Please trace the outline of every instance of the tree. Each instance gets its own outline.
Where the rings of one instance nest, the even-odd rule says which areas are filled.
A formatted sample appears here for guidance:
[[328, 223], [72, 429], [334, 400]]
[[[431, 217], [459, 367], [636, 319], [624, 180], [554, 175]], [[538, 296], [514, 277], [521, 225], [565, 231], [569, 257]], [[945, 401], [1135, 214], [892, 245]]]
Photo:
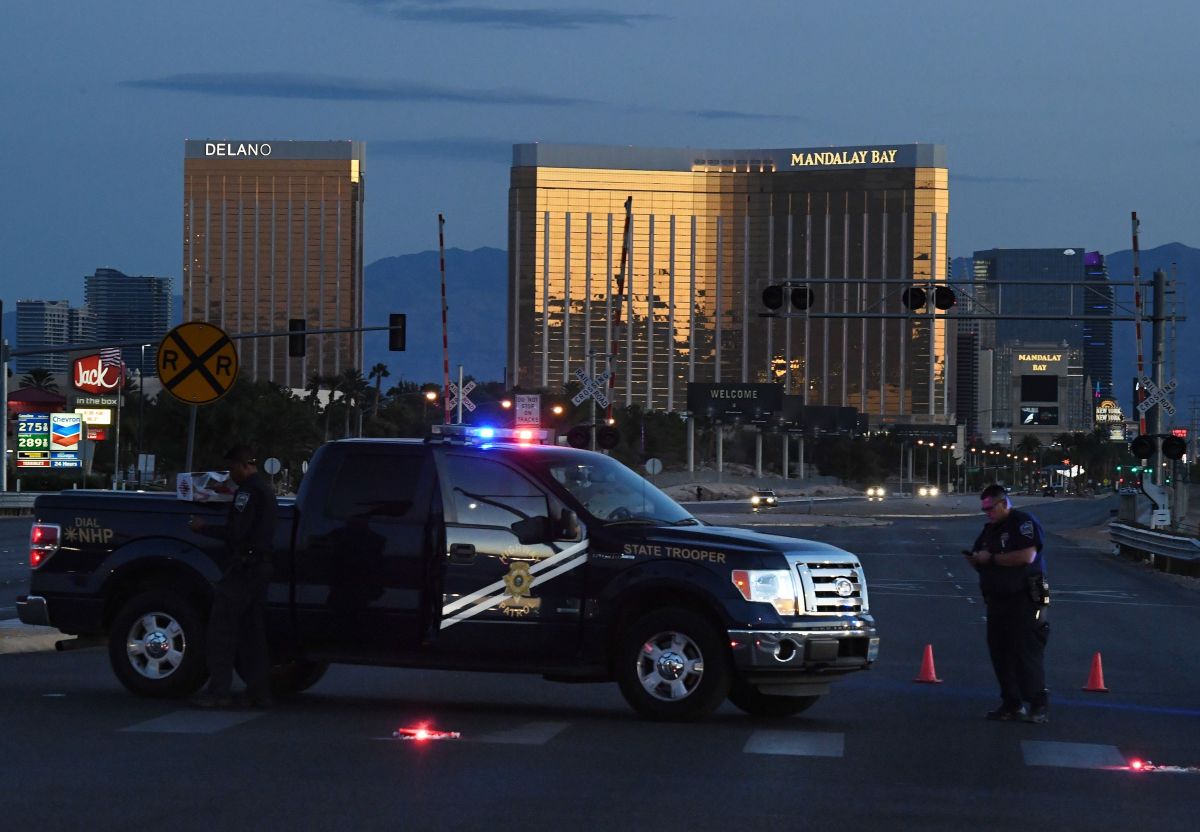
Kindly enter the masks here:
[[381, 388], [382, 380], [390, 375], [387, 365], [382, 363], [377, 363], [371, 367], [367, 377], [375, 381], [375, 398], [372, 417], [378, 418], [378, 414], [381, 396]]
[[42, 368], [34, 368], [21, 378], [20, 383], [20, 387], [42, 390], [48, 392], [58, 392], [58, 386], [50, 370]]
[[350, 437], [350, 414], [351, 408], [359, 407], [370, 386], [358, 368], [347, 368], [335, 377], [334, 387], [342, 394], [341, 402], [344, 407], [344, 428], [343, 437]]

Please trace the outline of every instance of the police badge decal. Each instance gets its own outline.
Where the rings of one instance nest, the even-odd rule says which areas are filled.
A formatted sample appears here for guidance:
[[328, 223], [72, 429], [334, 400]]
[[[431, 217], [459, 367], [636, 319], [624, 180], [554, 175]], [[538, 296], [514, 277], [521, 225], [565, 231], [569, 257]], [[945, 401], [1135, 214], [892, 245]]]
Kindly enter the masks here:
[[517, 561], [511, 564], [508, 572], [503, 578], [507, 597], [499, 604], [499, 608], [507, 615], [514, 617], [524, 617], [540, 607], [541, 599], [531, 597], [532, 578], [529, 563]]

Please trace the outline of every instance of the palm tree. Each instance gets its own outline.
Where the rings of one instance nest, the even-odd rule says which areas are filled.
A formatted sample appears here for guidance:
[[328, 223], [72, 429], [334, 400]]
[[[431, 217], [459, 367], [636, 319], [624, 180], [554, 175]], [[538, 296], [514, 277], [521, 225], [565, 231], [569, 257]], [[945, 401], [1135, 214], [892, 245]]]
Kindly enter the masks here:
[[383, 378], [389, 377], [390, 373], [386, 365], [382, 363], [376, 363], [370, 370], [367, 377], [375, 381], [375, 398], [373, 410], [373, 416], [377, 419], [381, 396], [381, 386]]
[[325, 379], [318, 373], [314, 371], [310, 374], [304, 389], [308, 395], [306, 399], [310, 406], [316, 407], [319, 399], [319, 395]]
[[369, 384], [358, 368], [347, 368], [334, 378], [334, 385], [342, 394], [342, 401], [346, 406], [344, 412], [344, 437], [348, 437], [350, 433], [350, 408], [360, 405], [365, 393], [369, 390]]
[[25, 388], [31, 388], [41, 390], [48, 392], [58, 392], [58, 386], [50, 370], [42, 368], [34, 368], [27, 373], [20, 381], [20, 385]]

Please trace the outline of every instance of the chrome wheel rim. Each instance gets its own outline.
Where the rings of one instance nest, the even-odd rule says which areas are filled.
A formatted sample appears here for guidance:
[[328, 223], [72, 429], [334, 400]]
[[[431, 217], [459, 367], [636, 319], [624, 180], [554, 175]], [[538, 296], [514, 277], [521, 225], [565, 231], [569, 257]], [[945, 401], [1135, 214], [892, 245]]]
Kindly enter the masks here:
[[639, 681], [646, 693], [658, 700], [668, 702], [677, 702], [685, 699], [693, 693], [700, 683], [704, 673], [704, 661], [702, 653], [697, 643], [685, 634], [673, 631], [665, 631], [648, 638], [640, 648], [637, 660], [637, 672]]
[[180, 668], [186, 651], [186, 639], [183, 629], [177, 620], [169, 614], [161, 612], [147, 612], [131, 625], [126, 641], [127, 658], [137, 673], [147, 679], [160, 680], [168, 677]]

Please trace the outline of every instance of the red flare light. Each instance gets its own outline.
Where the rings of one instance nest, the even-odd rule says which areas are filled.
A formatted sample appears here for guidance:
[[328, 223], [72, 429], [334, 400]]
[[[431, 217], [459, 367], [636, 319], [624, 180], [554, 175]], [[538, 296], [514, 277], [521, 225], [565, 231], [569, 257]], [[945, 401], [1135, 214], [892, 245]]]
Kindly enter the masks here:
[[393, 737], [397, 739], [423, 742], [435, 740], [457, 739], [462, 737], [459, 732], [435, 730], [423, 724], [413, 727], [402, 727], [393, 732]]

